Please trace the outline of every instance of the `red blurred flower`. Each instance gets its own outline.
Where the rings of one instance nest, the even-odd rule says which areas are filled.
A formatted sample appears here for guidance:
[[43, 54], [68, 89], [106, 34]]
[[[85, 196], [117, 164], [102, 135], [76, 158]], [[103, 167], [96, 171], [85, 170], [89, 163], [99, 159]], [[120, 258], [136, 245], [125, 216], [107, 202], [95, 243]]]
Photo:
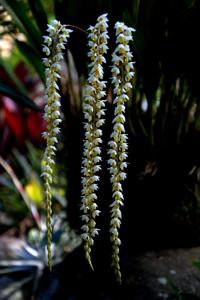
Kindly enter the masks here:
[[[0, 154], [6, 154], [14, 147], [18, 147], [19, 149], [23, 149], [27, 140], [29, 140], [35, 144], [36, 146], [40, 146], [42, 142], [42, 138], [41, 133], [45, 130], [46, 124], [40, 112], [36, 112], [29, 109], [26, 109], [19, 105], [10, 98], [4, 95], [0, 95], [0, 136], [2, 137], [0, 141]], [[43, 98], [44, 94], [44, 87], [39, 78], [29, 77], [28, 71], [24, 63], [20, 62], [16, 67], [15, 72], [19, 79], [25, 86], [29, 93], [29, 97], [42, 108], [44, 106], [44, 102]], [[14, 85], [6, 75], [6, 74], [1, 71], [0, 73], [0, 77], [10, 85]]]

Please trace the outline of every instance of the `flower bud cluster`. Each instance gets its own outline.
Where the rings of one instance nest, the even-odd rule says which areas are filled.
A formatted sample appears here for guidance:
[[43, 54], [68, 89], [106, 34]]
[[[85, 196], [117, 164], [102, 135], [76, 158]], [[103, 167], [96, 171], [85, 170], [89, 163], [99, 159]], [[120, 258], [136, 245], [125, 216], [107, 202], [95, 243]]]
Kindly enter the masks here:
[[133, 68], [133, 64], [132, 60], [133, 56], [130, 50], [129, 42], [132, 41], [132, 33], [134, 29], [126, 26], [123, 22], [118, 22], [115, 24], [116, 36], [116, 48], [112, 56], [112, 83], [114, 87], [113, 91], [115, 98], [113, 102], [114, 108], [113, 130], [108, 144], [109, 148], [108, 152], [109, 158], [108, 162], [111, 179], [113, 201], [111, 205], [111, 212], [110, 231], [113, 251], [112, 256], [112, 264], [118, 280], [121, 282], [121, 277], [119, 253], [119, 247], [121, 243], [119, 236], [119, 230], [121, 223], [122, 214], [121, 213], [121, 208], [124, 200], [122, 182], [126, 179], [127, 157], [127, 151], [128, 147], [127, 140], [128, 138], [124, 127], [126, 119], [125, 114], [126, 103], [129, 99], [128, 93], [132, 87], [131, 81], [132, 81], [134, 75]]
[[43, 58], [43, 62], [45, 67], [46, 81], [46, 101], [45, 112], [44, 117], [47, 123], [47, 130], [43, 134], [43, 136], [46, 141], [46, 147], [43, 158], [42, 165], [42, 173], [41, 175], [44, 179], [45, 191], [47, 214], [46, 225], [47, 223], [47, 242], [48, 264], [50, 270], [52, 266], [51, 249], [52, 229], [51, 218], [52, 214], [51, 203], [51, 184], [53, 180], [53, 166], [55, 163], [54, 157], [57, 149], [58, 138], [57, 137], [60, 131], [59, 124], [61, 123], [60, 110], [60, 98], [58, 81], [60, 77], [59, 72], [61, 67], [60, 63], [63, 59], [62, 51], [65, 49], [65, 45], [72, 30], [65, 28], [59, 21], [55, 20], [48, 25], [47, 31], [47, 35], [43, 37], [44, 42], [43, 49], [42, 49], [45, 54], [45, 58]]
[[88, 42], [89, 49], [88, 56], [90, 60], [89, 69], [89, 74], [84, 92], [84, 101], [83, 105], [84, 121], [84, 128], [85, 132], [84, 143], [82, 167], [82, 203], [81, 207], [82, 215], [81, 217], [83, 222], [82, 231], [82, 237], [84, 241], [85, 255], [87, 260], [92, 268], [93, 268], [91, 260], [91, 248], [94, 243], [94, 237], [98, 234], [98, 230], [96, 227], [96, 218], [100, 213], [97, 206], [97, 194], [99, 177], [98, 173], [101, 168], [100, 164], [101, 160], [102, 127], [104, 123], [105, 107], [106, 83], [103, 79], [104, 72], [103, 71], [103, 65], [106, 61], [105, 57], [108, 47], [107, 45], [108, 35], [107, 31], [108, 23], [107, 15], [105, 14], [98, 17], [96, 25], [89, 27]]

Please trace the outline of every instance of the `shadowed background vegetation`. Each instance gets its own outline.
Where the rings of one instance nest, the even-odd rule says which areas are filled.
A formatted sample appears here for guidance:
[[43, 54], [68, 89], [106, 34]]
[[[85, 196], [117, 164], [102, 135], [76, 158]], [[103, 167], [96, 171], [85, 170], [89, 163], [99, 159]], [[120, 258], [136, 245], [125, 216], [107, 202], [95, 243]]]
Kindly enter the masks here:
[[[23, 59], [29, 74], [28, 80], [23, 81], [14, 69], [8, 58], [0, 55], [0, 110], [5, 110], [1, 97], [7, 96], [17, 103], [23, 112], [35, 112], [40, 115], [44, 104], [43, 100], [36, 102], [33, 93], [33, 78], [43, 85], [45, 81], [44, 70], [41, 61], [41, 44], [47, 21], [55, 17], [63, 23], [77, 26], [86, 30], [90, 24], [94, 24], [98, 15], [108, 12], [111, 40], [110, 53], [114, 48], [113, 26], [116, 21], [123, 21], [128, 25], [136, 28], [132, 49], [135, 59], [135, 71], [134, 88], [127, 112], [127, 129], [129, 133], [129, 158], [128, 179], [125, 185], [126, 192], [122, 230], [122, 253], [133, 253], [143, 250], [176, 247], [189, 247], [199, 244], [200, 240], [200, 93], [199, 85], [200, 47], [198, 42], [200, 23], [200, 2], [196, 0], [126, 0], [122, 2], [110, 0], [83, 1], [77, 0], [57, 0], [53, 1], [29, 0], [0, 0], [0, 33], [2, 38], [9, 35], [17, 48], [12, 50], [19, 59]], [[67, 184], [66, 195], [68, 203], [67, 210], [68, 219], [72, 228], [79, 230], [80, 226], [79, 208], [80, 202], [80, 168], [82, 141], [81, 86], [87, 73], [87, 56], [86, 35], [81, 31], [75, 29], [69, 44], [69, 52], [65, 53], [66, 62], [63, 66], [61, 83], [62, 97], [62, 107], [64, 118], [60, 146], [57, 159], [59, 164], [63, 166]], [[103, 168], [99, 205], [103, 213], [99, 220], [103, 232], [97, 243], [97, 264], [101, 265], [102, 259], [109, 260], [109, 256], [102, 258], [102, 251], [109, 252], [109, 243], [108, 224], [109, 216], [108, 207], [111, 200], [109, 181], [106, 174], [106, 157], [104, 152]], [[7, 145], [0, 145], [1, 155], [6, 159], [10, 151], [18, 143], [16, 139], [10, 139]], [[105, 127], [105, 145], [109, 137], [112, 112], [111, 104], [109, 100], [107, 105], [108, 115]], [[34, 144], [40, 149], [44, 147], [41, 139]], [[106, 71], [106, 81], [110, 78], [109, 67]], [[20, 145], [21, 152], [26, 153], [26, 146]], [[0, 131], [2, 138], [5, 134], [2, 124]], [[113, 96], [108, 91], [108, 100]], [[102, 241], [106, 243], [103, 251]]]

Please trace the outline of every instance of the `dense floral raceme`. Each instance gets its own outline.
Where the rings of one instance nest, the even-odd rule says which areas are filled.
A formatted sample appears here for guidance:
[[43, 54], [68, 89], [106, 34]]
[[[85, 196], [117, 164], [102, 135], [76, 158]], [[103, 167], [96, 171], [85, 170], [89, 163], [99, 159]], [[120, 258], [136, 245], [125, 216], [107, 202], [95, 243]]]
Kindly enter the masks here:
[[46, 141], [46, 147], [43, 158], [42, 165], [42, 177], [44, 178], [45, 190], [47, 213], [47, 218], [46, 222], [47, 226], [47, 242], [48, 264], [50, 270], [52, 266], [51, 249], [52, 230], [51, 219], [52, 212], [51, 205], [51, 184], [53, 180], [53, 166], [55, 162], [54, 158], [58, 141], [57, 137], [60, 130], [58, 125], [61, 123], [60, 112], [60, 97], [59, 90], [58, 81], [60, 77], [59, 73], [60, 69], [60, 63], [63, 58], [62, 52], [65, 48], [65, 45], [70, 34], [71, 30], [64, 27], [59, 21], [55, 20], [48, 25], [47, 31], [47, 35], [43, 37], [44, 41], [43, 51], [46, 57], [43, 60], [45, 68], [46, 78], [46, 101], [45, 112], [44, 117], [47, 122], [47, 130], [43, 134], [43, 136]]
[[83, 222], [82, 231], [82, 237], [84, 241], [85, 255], [87, 260], [92, 268], [93, 268], [91, 260], [91, 248], [94, 243], [94, 237], [98, 234], [98, 230], [96, 227], [96, 216], [98, 216], [100, 212], [97, 207], [97, 193], [99, 177], [98, 173], [101, 168], [100, 164], [101, 160], [102, 127], [104, 123], [103, 115], [104, 116], [105, 99], [106, 93], [105, 91], [106, 83], [103, 79], [103, 65], [106, 61], [105, 56], [108, 48], [107, 45], [108, 35], [107, 31], [108, 23], [107, 15], [105, 14], [98, 17], [96, 25], [89, 27], [88, 42], [89, 49], [88, 56], [90, 58], [89, 73], [87, 84], [84, 90], [84, 101], [83, 105], [84, 121], [84, 128], [85, 132], [82, 167], [82, 203], [81, 207], [82, 215], [81, 217]]
[[119, 230], [121, 223], [121, 208], [124, 200], [122, 182], [126, 177], [127, 159], [127, 151], [128, 147], [127, 140], [128, 139], [124, 125], [126, 120], [125, 117], [125, 106], [129, 98], [128, 92], [133, 88], [131, 82], [134, 75], [132, 58], [133, 56], [130, 50], [129, 42], [132, 41], [132, 33], [134, 29], [126, 26], [124, 23], [118, 22], [115, 24], [116, 36], [116, 48], [112, 56], [112, 83], [114, 87], [113, 91], [115, 98], [113, 102], [114, 108], [113, 130], [108, 144], [109, 148], [108, 152], [109, 158], [108, 162], [111, 179], [113, 201], [111, 205], [111, 212], [110, 231], [113, 250], [112, 257], [112, 262], [118, 281], [121, 282], [121, 277], [119, 253], [119, 247], [121, 243], [119, 236]]

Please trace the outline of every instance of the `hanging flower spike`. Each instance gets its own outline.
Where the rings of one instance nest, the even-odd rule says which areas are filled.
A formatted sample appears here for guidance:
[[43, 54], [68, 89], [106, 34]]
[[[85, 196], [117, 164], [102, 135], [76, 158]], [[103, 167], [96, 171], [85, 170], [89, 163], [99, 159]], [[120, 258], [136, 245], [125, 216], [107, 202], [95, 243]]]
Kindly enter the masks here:
[[130, 51], [129, 43], [132, 39], [132, 32], [135, 31], [133, 28], [127, 27], [124, 23], [118, 22], [115, 24], [116, 34], [116, 41], [117, 45], [112, 57], [113, 66], [112, 67], [112, 83], [114, 87], [113, 91], [115, 98], [113, 102], [115, 109], [114, 108], [113, 131], [108, 145], [109, 145], [108, 155], [110, 157], [108, 161], [110, 174], [111, 175], [112, 193], [113, 201], [111, 205], [111, 212], [110, 231], [113, 251], [112, 256], [112, 264], [118, 281], [121, 283], [121, 275], [119, 253], [119, 247], [121, 243], [119, 236], [119, 230], [121, 223], [122, 214], [121, 213], [121, 208], [124, 198], [123, 193], [122, 182], [126, 177], [125, 169], [127, 168], [127, 162], [126, 164], [128, 146], [127, 141], [128, 138], [125, 132], [124, 124], [126, 119], [125, 116], [125, 104], [129, 99], [128, 93], [132, 86], [131, 82], [134, 75], [132, 58], [133, 56]]
[[82, 215], [81, 217], [83, 222], [82, 231], [82, 237], [84, 241], [85, 257], [93, 270], [93, 266], [91, 260], [91, 248], [94, 243], [94, 237], [98, 234], [98, 230], [96, 227], [96, 216], [98, 216], [100, 212], [97, 208], [96, 199], [97, 201], [97, 193], [99, 177], [98, 172], [101, 168], [100, 164], [101, 160], [101, 148], [100, 146], [102, 142], [102, 126], [104, 123], [102, 116], [104, 116], [105, 99], [106, 93], [105, 91], [106, 83], [103, 79], [103, 65], [106, 61], [104, 56], [107, 52], [108, 47], [107, 46], [108, 35], [107, 31], [108, 23], [107, 14], [104, 14], [97, 18], [97, 25], [89, 27], [88, 42], [89, 49], [88, 56], [91, 62], [89, 65], [89, 74], [86, 86], [84, 92], [84, 102], [83, 106], [84, 120], [84, 128], [85, 132], [84, 143], [82, 167], [82, 203], [81, 207]]
[[41, 175], [44, 179], [46, 202], [47, 218], [46, 216], [47, 236], [47, 246], [48, 266], [51, 271], [52, 265], [51, 248], [52, 232], [52, 228], [51, 219], [52, 215], [51, 200], [52, 197], [51, 192], [51, 184], [53, 180], [53, 166], [55, 162], [54, 158], [58, 141], [57, 137], [60, 130], [59, 125], [61, 123], [60, 112], [60, 96], [59, 91], [58, 80], [60, 77], [59, 73], [60, 69], [60, 62], [63, 58], [62, 50], [65, 50], [65, 45], [70, 34], [73, 30], [68, 29], [61, 25], [60, 21], [54, 20], [48, 25], [47, 32], [47, 36], [43, 36], [44, 42], [43, 51], [46, 55], [43, 61], [45, 67], [46, 81], [46, 101], [45, 112], [44, 117], [47, 122], [47, 130], [43, 134], [43, 136], [46, 141], [46, 147], [43, 158], [42, 165], [42, 173]]

